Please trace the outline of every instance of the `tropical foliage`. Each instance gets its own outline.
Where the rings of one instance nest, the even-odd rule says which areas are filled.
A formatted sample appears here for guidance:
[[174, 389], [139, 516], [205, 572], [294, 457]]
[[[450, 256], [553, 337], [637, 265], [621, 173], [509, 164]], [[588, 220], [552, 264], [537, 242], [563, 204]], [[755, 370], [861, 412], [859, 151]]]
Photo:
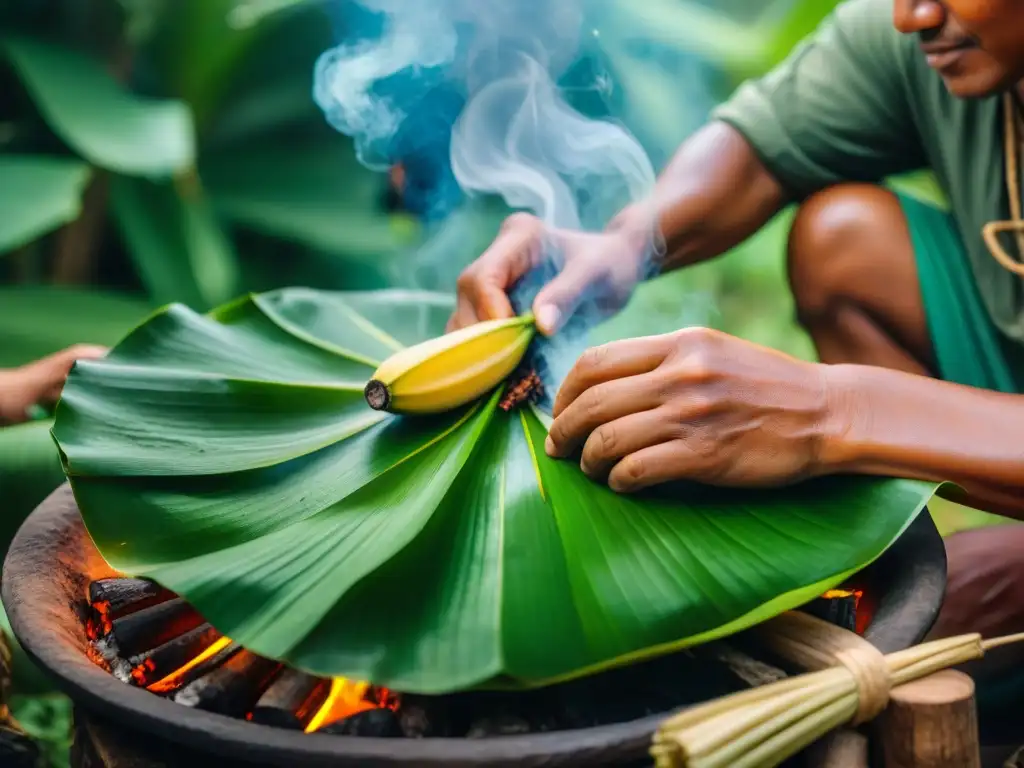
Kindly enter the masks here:
[[452, 305], [444, 297], [391, 291], [346, 294], [287, 289], [237, 300], [204, 317], [178, 304], [161, 311], [128, 335], [103, 362], [81, 363], [68, 379], [53, 431], [92, 539], [115, 568], [154, 579], [187, 598], [216, 627], [248, 648], [316, 673], [360, 678], [405, 691], [443, 692], [481, 685], [536, 685], [736, 631], [815, 597], [879, 555], [920, 511], [935, 486], [917, 482], [855, 478], [831, 479], [776, 492], [738, 493], [699, 487], [664, 488], [657, 495], [623, 496], [589, 480], [574, 463], [551, 460], [543, 452], [547, 418], [540, 409], [499, 410], [501, 389], [469, 406], [432, 417], [391, 417], [368, 407], [362, 389], [378, 364], [402, 346], [441, 334]]

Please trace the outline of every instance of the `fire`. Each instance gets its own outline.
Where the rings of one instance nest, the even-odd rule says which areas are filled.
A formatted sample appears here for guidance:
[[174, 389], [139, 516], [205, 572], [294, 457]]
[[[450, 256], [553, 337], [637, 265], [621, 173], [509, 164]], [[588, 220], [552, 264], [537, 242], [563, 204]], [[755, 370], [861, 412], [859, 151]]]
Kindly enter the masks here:
[[323, 704], [306, 727], [305, 732], [310, 733], [361, 712], [384, 707], [396, 709], [399, 701], [386, 689], [372, 687], [368, 682], [356, 681], [336, 676], [332, 681], [329, 693]]
[[854, 590], [832, 589], [823, 594], [822, 597], [826, 599], [839, 599], [851, 596], [854, 596], [855, 606], [858, 605], [863, 594], [863, 590]]
[[853, 596], [854, 600], [855, 621], [856, 625], [855, 630], [857, 634], [863, 635], [869, 625], [872, 615], [870, 600], [864, 600], [864, 593], [863, 589], [853, 588], [851, 589], [833, 589], [826, 592], [821, 596], [826, 599], [839, 599]]
[[111, 632], [112, 628], [112, 622], [109, 616], [110, 605], [109, 601], [98, 601], [91, 604], [94, 613], [87, 618], [86, 623], [86, 630], [88, 638], [95, 641], [105, 636]]
[[[147, 686], [147, 690], [156, 693], [168, 693], [180, 687], [182, 680], [189, 671], [228, 647], [232, 641], [226, 637], [221, 637], [201, 653], [194, 657], [188, 662], [153, 684]], [[137, 673], [144, 677], [145, 669], [137, 668], [131, 672], [134, 678]], [[145, 667], [145, 663], [140, 666]]]

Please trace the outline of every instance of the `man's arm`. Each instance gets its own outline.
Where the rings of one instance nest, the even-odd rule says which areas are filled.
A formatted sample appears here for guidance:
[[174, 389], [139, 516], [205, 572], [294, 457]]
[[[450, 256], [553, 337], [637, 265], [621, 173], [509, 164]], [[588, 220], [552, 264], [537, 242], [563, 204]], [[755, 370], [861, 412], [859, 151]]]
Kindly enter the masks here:
[[1024, 396], [987, 391], [897, 371], [857, 365], [828, 366], [830, 422], [820, 458], [825, 473], [855, 473], [952, 482], [962, 486], [945, 494], [949, 499], [991, 512], [1024, 520], [1024, 449], [1019, 436], [1024, 433]]
[[782, 185], [761, 160], [749, 142], [738, 130], [723, 122], [713, 121], [684, 142], [660, 176], [651, 200], [623, 211], [609, 226], [643, 233], [649, 225], [652, 205], [666, 248], [659, 264], [661, 271], [668, 271], [713, 258], [731, 249], [758, 231], [788, 202]]

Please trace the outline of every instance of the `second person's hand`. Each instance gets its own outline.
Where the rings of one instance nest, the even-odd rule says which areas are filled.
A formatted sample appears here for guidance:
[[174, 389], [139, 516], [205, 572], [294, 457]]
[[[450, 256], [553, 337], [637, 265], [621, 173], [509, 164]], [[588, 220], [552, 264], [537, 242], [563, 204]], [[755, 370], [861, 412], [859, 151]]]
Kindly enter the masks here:
[[460, 275], [458, 282], [457, 306], [446, 327], [449, 332], [481, 321], [508, 318], [515, 314], [509, 294], [517, 282], [532, 269], [541, 265], [552, 248], [558, 255], [559, 273], [537, 293], [532, 307], [539, 331], [548, 336], [554, 334], [585, 301], [604, 314], [610, 314], [624, 306], [638, 281], [644, 277], [651, 241], [649, 229], [629, 221], [624, 215], [605, 232], [591, 233], [549, 229], [533, 215], [518, 213], [508, 218], [490, 247]]

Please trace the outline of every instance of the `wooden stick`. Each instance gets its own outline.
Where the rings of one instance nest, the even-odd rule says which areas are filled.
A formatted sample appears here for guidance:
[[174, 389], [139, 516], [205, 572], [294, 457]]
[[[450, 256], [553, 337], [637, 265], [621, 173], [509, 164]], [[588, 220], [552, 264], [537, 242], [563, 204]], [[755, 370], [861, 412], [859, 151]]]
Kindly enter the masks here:
[[892, 689], [888, 707], [878, 720], [878, 732], [884, 768], [980, 768], [980, 745], [978, 733], [973, 679], [958, 670], [944, 670]]

